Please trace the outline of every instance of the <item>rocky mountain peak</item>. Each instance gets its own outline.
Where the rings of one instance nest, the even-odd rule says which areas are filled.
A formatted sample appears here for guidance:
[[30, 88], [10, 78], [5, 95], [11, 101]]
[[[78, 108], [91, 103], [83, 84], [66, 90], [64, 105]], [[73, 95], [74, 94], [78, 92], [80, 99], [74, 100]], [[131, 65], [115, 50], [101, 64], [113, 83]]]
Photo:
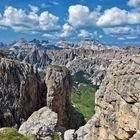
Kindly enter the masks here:
[[40, 43], [40, 42], [40, 41], [34, 38], [34, 39], [29, 42], [35, 44], [33, 43], [38, 44]]
[[32, 65], [40, 62], [40, 57], [38, 49], [35, 47], [33, 47], [30, 53], [25, 57], [24, 62], [32, 64]]
[[97, 51], [108, 49], [111, 47], [102, 43], [97, 40], [93, 39], [86, 39], [83, 41], [81, 41], [79, 45], [81, 49], [82, 48], [86, 49], [99, 50]]
[[46, 81], [47, 89], [47, 106], [52, 109], [52, 111], [58, 113], [58, 124], [66, 128], [67, 129], [72, 128], [79, 129], [77, 128], [85, 123], [84, 118], [81, 113], [77, 112], [74, 107], [72, 107], [70, 99], [70, 94], [72, 86], [72, 79], [69, 71], [66, 67], [53, 65], [54, 66], [49, 66], [47, 69]]

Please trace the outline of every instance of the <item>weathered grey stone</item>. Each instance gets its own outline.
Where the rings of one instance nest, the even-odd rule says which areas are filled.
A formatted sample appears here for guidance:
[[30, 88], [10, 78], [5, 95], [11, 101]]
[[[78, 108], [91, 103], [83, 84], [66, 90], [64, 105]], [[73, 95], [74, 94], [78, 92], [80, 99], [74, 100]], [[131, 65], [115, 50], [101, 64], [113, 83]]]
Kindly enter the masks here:
[[64, 136], [64, 140], [73, 140], [74, 135], [75, 131], [74, 129], [70, 129], [70, 130], [65, 131]]
[[29, 136], [31, 138], [42, 140], [53, 140], [53, 136], [55, 131], [55, 128], [57, 124], [57, 115], [56, 113], [51, 111], [48, 107], [44, 107], [40, 109], [39, 110], [34, 112], [28, 119], [28, 120], [21, 125], [19, 129], [19, 133], [20, 133], [24, 135]]

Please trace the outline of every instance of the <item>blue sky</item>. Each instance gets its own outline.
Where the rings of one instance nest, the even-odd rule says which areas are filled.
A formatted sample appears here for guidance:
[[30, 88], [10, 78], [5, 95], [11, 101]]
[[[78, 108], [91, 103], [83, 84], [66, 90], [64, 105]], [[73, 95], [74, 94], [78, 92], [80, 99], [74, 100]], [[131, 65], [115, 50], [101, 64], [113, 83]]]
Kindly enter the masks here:
[[18, 39], [23, 38], [30, 40], [34, 38], [40, 39], [44, 39], [52, 41], [57, 41], [63, 39], [73, 41], [79, 41], [88, 38], [96, 39], [106, 44], [117, 45], [121, 46], [130, 45], [135, 45], [140, 46], [140, 0], [1, 0], [0, 5], [0, 41], [11, 42]]

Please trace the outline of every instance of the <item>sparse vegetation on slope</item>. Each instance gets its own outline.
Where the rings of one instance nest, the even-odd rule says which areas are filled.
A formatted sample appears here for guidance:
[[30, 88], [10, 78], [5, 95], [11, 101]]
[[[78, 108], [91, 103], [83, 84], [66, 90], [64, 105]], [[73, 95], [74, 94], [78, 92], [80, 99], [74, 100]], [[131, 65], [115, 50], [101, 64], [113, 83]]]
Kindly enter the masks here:
[[80, 71], [76, 73], [73, 75], [73, 77], [74, 85], [78, 85], [80, 83], [84, 83], [89, 85], [90, 84], [91, 84], [90, 80], [87, 79], [88, 73], [82, 72], [84, 71]]
[[4, 129], [0, 131], [0, 140], [30, 140], [30, 139], [20, 134], [15, 130], [17, 129], [11, 128], [2, 128]]
[[53, 134], [53, 139], [55, 140], [59, 140], [59, 134], [55, 131]]

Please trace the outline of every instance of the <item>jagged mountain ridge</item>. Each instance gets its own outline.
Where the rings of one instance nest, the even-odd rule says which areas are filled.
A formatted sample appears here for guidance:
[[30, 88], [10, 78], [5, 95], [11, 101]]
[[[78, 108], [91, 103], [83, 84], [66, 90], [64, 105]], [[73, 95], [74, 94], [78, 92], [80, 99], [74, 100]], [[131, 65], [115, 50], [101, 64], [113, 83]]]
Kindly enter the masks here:
[[12, 49], [29, 49], [33, 46], [35, 46], [39, 49], [41, 50], [48, 49], [64, 49], [79, 48], [79, 47], [82, 48], [84, 46], [86, 46], [85, 49], [90, 49], [88, 48], [95, 50], [97, 50], [98, 47], [98, 50], [102, 49], [109, 48], [109, 46], [102, 43], [94, 39], [86, 39], [80, 42], [81, 43], [66, 41], [62, 40], [55, 43], [56, 42], [52, 43], [54, 42], [51, 43], [47, 40], [42, 40], [42, 41], [35, 39], [28, 41], [23, 38], [20, 39], [10, 44], [6, 44], [2, 42], [1, 43], [0, 47], [4, 47], [7, 46]]
[[[22, 39], [18, 41], [17, 41], [15, 46], [19, 46], [19, 50], [17, 51], [10, 49], [10, 54], [13, 59], [15, 59], [28, 63], [32, 64], [39, 68], [44, 69], [50, 64], [55, 65], [64, 65], [70, 69], [73, 74], [76, 72], [81, 71], [85, 72], [89, 74], [88, 80], [91, 80], [91, 83], [96, 86], [99, 86], [104, 78], [105, 77], [107, 68], [113, 59], [120, 59], [122, 56], [127, 55], [139, 54], [140, 53], [140, 49], [137, 47], [129, 47], [119, 48], [114, 46], [110, 47], [103, 44], [98, 41], [94, 40], [88, 40], [88, 39], [78, 44], [76, 44], [76, 49], [74, 43], [65, 41], [60, 41], [54, 45], [58, 46], [62, 49], [43, 49], [42, 51], [42, 47], [40, 50], [40, 46], [43, 42], [43, 44], [49, 45], [49, 42], [44, 40], [45, 41], [41, 41], [34, 39], [29, 42], [23, 39]], [[31, 44], [33, 44], [39, 47], [36, 47]], [[69, 47], [67, 49], [67, 46], [71, 46]], [[46, 48], [48, 47], [42, 46]]]
[[100, 50], [109, 49], [112, 47], [108, 45], [106, 45], [97, 40], [93, 39], [85, 39], [85, 40], [80, 42], [79, 44], [79, 48], [89, 49], [96, 50]]

